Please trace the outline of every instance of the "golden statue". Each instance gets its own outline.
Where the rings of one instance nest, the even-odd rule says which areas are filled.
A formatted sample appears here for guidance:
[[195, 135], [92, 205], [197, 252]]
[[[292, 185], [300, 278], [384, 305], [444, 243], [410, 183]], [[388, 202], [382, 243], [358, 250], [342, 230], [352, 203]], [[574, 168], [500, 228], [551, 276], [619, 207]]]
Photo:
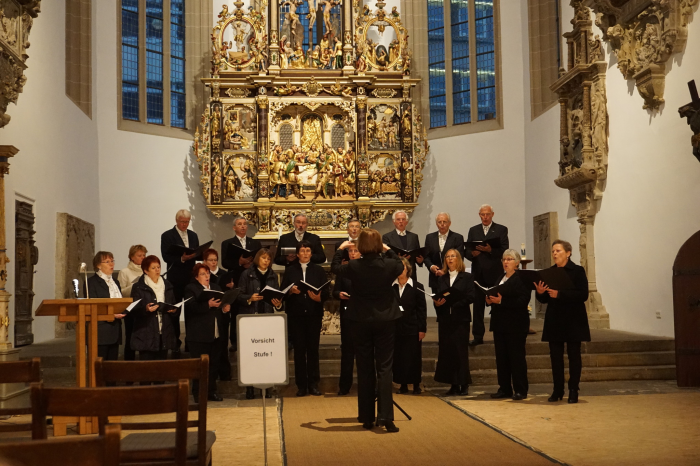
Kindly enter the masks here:
[[301, 143], [302, 152], [308, 151], [314, 143], [318, 147], [322, 146], [323, 142], [323, 138], [320, 118], [314, 116], [306, 119], [303, 123]]

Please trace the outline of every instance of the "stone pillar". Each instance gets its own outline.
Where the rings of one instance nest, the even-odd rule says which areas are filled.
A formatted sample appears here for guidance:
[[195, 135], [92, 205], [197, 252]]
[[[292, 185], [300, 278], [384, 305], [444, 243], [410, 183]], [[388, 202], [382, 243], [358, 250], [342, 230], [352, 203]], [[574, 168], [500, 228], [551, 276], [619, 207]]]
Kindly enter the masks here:
[[602, 297], [597, 288], [595, 261], [594, 232], [594, 223], [595, 217], [579, 213], [579, 219], [578, 219], [580, 231], [579, 246], [581, 258], [581, 265], [585, 268], [589, 284], [589, 298], [586, 303], [586, 307], [589, 320], [589, 324], [591, 328], [610, 328], [609, 323], [609, 315], [605, 307], [602, 302]]
[[367, 151], [366, 132], [366, 121], [367, 97], [364, 93], [364, 88], [360, 87], [358, 90], [358, 95], [356, 99], [357, 129], [356, 135], [357, 139], [356, 144], [357, 151], [358, 183], [358, 198], [361, 200], [367, 200], [369, 195], [369, 184], [368, 165], [369, 163]]
[[[6, 291], [5, 287], [7, 280], [7, 269], [6, 265], [9, 261], [6, 254], [5, 209], [4, 176], [9, 173], [9, 165], [8, 158], [18, 154], [18, 149], [10, 145], [4, 145], [0, 147], [0, 361], [17, 361], [19, 358], [19, 349], [14, 349], [9, 339], [10, 318], [9, 315], [9, 302], [12, 295]], [[0, 384], [0, 401], [16, 396], [29, 390], [24, 384]]]
[[270, 32], [269, 39], [270, 65], [268, 69], [269, 74], [280, 74], [280, 60], [279, 55], [280, 51], [279, 46], [279, 33], [278, 29], [279, 25], [279, 0], [271, 0], [269, 7], [269, 15], [268, 15], [270, 23], [269, 28]]
[[568, 121], [567, 106], [568, 102], [567, 99], [559, 99], [560, 109], [560, 143], [569, 138], [568, 137]]

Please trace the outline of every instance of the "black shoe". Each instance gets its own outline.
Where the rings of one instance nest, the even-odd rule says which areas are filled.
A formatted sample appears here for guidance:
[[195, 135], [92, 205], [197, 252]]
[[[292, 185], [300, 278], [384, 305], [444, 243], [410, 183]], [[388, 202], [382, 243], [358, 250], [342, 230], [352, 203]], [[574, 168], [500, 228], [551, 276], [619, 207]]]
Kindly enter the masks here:
[[394, 422], [390, 420], [381, 421], [379, 420], [376, 422], [377, 426], [383, 426], [385, 427], [387, 432], [393, 432], [391, 433], [399, 432], [399, 428], [395, 426]]
[[508, 398], [512, 397], [512, 394], [508, 394], [500, 390], [495, 393], [494, 393], [489, 396], [493, 399], [501, 399]]
[[512, 399], [516, 401], [519, 401], [525, 399], [527, 396], [527, 394], [523, 394], [519, 393], [516, 392], [513, 396]]
[[414, 384], [416, 385], [413, 385], [413, 394], [415, 395], [419, 395], [423, 392], [418, 384]]
[[408, 388], [407, 384], [401, 384], [399, 389], [397, 393], [400, 394], [404, 394], [408, 393]]
[[568, 403], [572, 404], [573, 403], [578, 403], [578, 390], [569, 390], [569, 392]]
[[321, 396], [322, 394], [316, 387], [312, 387], [308, 389], [309, 394], [315, 396]]
[[365, 422], [367, 423], [363, 423], [362, 426], [363, 428], [369, 430], [373, 428], [374, 427], [374, 423], [372, 422]]
[[212, 401], [219, 402], [223, 401], [223, 398], [219, 395], [215, 393], [215, 394], [210, 395], [207, 397], [208, 401]]
[[450, 389], [447, 393], [446, 391], [446, 396], [450, 396], [455, 395], [459, 392], [460, 388], [459, 385], [452, 385]]
[[563, 399], [563, 393], [561, 393], [553, 392], [551, 396], [548, 398], [548, 402], [555, 402]]
[[254, 399], [255, 395], [254, 394], [254, 388], [252, 387], [246, 387], [246, 399]]
[[298, 389], [297, 393], [296, 394], [297, 397], [302, 397], [307, 395], [308, 393], [306, 389]]
[[468, 394], [468, 385], [462, 385], [459, 392], [458, 393], [459, 396], [467, 396]]
[[484, 343], [483, 340], [483, 338], [475, 338], [469, 342], [469, 346], [476, 346]]
[[342, 390], [342, 389], [338, 391], [338, 396], [344, 396], [349, 394], [349, 390]]

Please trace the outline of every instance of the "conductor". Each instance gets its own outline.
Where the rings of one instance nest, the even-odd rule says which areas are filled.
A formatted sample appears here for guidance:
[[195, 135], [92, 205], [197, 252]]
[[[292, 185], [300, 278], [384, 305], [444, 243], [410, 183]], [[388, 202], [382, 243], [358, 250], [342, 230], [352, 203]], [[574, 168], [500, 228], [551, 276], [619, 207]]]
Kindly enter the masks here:
[[405, 270], [401, 260], [385, 257], [381, 254], [385, 249], [379, 232], [373, 229], [363, 229], [359, 236], [357, 248], [363, 257], [342, 265], [343, 250], [353, 244], [349, 241], [344, 242], [335, 253], [331, 269], [334, 274], [341, 274], [352, 282], [353, 292], [350, 297], [348, 309], [348, 319], [353, 320], [352, 334], [356, 349], [356, 355], [358, 379], [358, 419], [365, 429], [372, 429], [375, 418], [375, 387], [377, 396], [376, 426], [385, 426], [387, 432], [399, 432], [394, 423], [392, 391], [392, 372], [395, 328], [396, 322], [401, 316], [396, 294], [392, 290], [392, 283]]

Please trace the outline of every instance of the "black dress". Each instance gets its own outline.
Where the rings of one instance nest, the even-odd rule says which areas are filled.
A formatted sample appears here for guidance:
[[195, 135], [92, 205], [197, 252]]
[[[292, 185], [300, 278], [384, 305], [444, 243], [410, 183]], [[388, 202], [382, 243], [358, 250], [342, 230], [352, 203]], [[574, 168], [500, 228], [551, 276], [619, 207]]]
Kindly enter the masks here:
[[[139, 352], [139, 360], [158, 360], [167, 358], [167, 351], [176, 349], [176, 339], [172, 321], [167, 314], [159, 309], [153, 312], [147, 310], [146, 305], [157, 300], [154, 290], [145, 283], [145, 274], [133, 285], [131, 294], [134, 301], [141, 300], [131, 312], [134, 320], [134, 327], [130, 343], [132, 349]], [[172, 283], [162, 278], [165, 288], [164, 296], [166, 304], [176, 304]], [[160, 316], [160, 329], [159, 326], [159, 314]]]
[[341, 338], [341, 356], [339, 386], [339, 392], [346, 393], [351, 389], [353, 382], [353, 372], [355, 361], [355, 352], [354, 343], [352, 339], [352, 321], [349, 317], [349, 299], [341, 299], [340, 294], [342, 291], [352, 297], [352, 284], [350, 280], [341, 275], [336, 275], [332, 296], [339, 301], [340, 326]]
[[[407, 283], [399, 300], [399, 304], [402, 310], [402, 317], [397, 321], [396, 329], [394, 353], [393, 382], [399, 384], [410, 384], [417, 386], [421, 383], [422, 369], [422, 343], [419, 339], [419, 332], [426, 332], [427, 326], [427, 311], [425, 294], [419, 290], [424, 290], [423, 285], [414, 281], [412, 285]], [[394, 285], [395, 292], [399, 295], [399, 284]]]
[[[469, 367], [468, 345], [469, 341], [469, 325], [471, 318], [469, 305], [473, 302], [475, 293], [472, 275], [466, 272], [459, 272], [452, 286], [465, 294], [465, 298], [455, 303], [451, 306], [447, 303], [436, 308], [438, 327], [439, 348], [438, 357], [434, 379], [438, 382], [454, 385], [467, 385], [472, 383]], [[450, 275], [446, 274], [438, 278], [438, 293], [450, 288]]]

